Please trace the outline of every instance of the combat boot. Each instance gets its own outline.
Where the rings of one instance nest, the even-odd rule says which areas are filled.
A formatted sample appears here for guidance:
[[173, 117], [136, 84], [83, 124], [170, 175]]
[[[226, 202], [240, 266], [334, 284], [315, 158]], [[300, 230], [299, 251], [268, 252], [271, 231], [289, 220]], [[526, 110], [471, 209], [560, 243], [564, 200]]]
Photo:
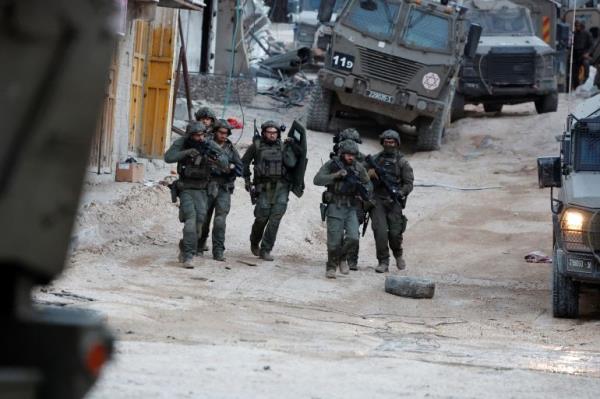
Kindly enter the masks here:
[[267, 261], [273, 261], [274, 259], [270, 252], [265, 250], [261, 250], [259, 254], [259, 257], [264, 260]]
[[326, 278], [331, 279], [335, 279], [336, 277], [336, 273], [335, 269], [327, 269], [326, 272]]
[[349, 261], [348, 262], [349, 270], [353, 271], [357, 271], [358, 270], [358, 266], [356, 261], [351, 260]]
[[349, 266], [347, 261], [345, 260], [341, 260], [339, 264], [339, 267], [340, 273], [345, 275], [349, 274]]
[[260, 256], [260, 252], [259, 245], [251, 242], [251, 251], [254, 256]]
[[406, 269], [406, 265], [405, 260], [404, 260], [402, 255], [399, 256], [395, 258], [396, 262], [396, 267], [397, 265], [398, 270], [402, 270]]
[[383, 273], [388, 272], [389, 262], [389, 260], [385, 259], [387, 260], [379, 260], [379, 263], [375, 270], [378, 273]]
[[183, 268], [188, 269], [192, 269], [194, 268], [193, 261], [193, 257], [188, 256], [184, 258], [183, 263]]
[[217, 261], [225, 262], [226, 260], [222, 252], [216, 252], [214, 253], [213, 254], [213, 259]]

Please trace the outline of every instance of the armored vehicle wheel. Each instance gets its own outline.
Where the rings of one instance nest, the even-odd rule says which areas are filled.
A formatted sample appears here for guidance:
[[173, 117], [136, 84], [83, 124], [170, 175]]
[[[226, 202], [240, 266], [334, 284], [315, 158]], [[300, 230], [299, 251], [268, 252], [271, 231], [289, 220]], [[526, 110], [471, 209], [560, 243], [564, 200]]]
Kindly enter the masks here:
[[561, 274], [558, 267], [557, 259], [555, 250], [553, 261], [553, 285], [552, 290], [553, 312], [554, 317], [563, 318], [574, 318], [578, 317], [579, 311], [578, 307], [579, 297], [579, 285], [570, 278]]
[[422, 120], [417, 125], [417, 135], [418, 133], [416, 148], [419, 151], [429, 151], [440, 150], [442, 138], [445, 129], [444, 118], [442, 117], [436, 117], [433, 121], [429, 120]]
[[502, 111], [503, 105], [504, 104], [492, 103], [484, 103], [483, 105], [485, 112], [492, 113], [497, 113]]
[[451, 116], [451, 121], [453, 122], [459, 119], [464, 118], [465, 113], [464, 112], [465, 100], [463, 95], [458, 93], [455, 93], [454, 98], [452, 103]]
[[558, 107], [558, 93], [553, 93], [541, 97], [535, 101], [535, 105], [537, 113], [540, 114], [552, 112], [556, 112]]
[[322, 88], [319, 82], [317, 82], [312, 92], [311, 98], [311, 102], [308, 113], [307, 122], [307, 127], [312, 130], [327, 132], [329, 129], [329, 125], [331, 109], [332, 99], [333, 94], [330, 90]]

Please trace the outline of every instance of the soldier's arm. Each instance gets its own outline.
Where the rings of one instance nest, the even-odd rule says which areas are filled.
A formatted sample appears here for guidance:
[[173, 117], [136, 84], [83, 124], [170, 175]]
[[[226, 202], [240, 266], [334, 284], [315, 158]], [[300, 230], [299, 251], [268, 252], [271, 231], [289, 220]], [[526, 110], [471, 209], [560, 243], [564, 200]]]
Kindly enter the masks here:
[[249, 181], [251, 176], [250, 166], [255, 157], [256, 150], [254, 144], [253, 144], [249, 146], [244, 154], [241, 159], [243, 166], [243, 176], [245, 180]]
[[183, 137], [176, 139], [164, 155], [164, 161], [167, 163], [174, 163], [178, 162], [182, 160], [186, 157], [185, 153], [183, 151], [183, 147], [185, 140]]
[[226, 152], [222, 148], [222, 147], [212, 140], [208, 140], [207, 145], [212, 153], [216, 155], [216, 157], [212, 159], [216, 166], [218, 168], [222, 171], [229, 171], [229, 158]]
[[361, 163], [357, 164], [357, 168], [359, 173], [359, 180], [371, 195], [372, 191], [373, 193], [373, 186], [371, 182], [370, 178], [367, 172], [367, 170]]
[[407, 160], [403, 158], [402, 165], [402, 185], [400, 188], [400, 190], [404, 196], [408, 196], [413, 190], [414, 176], [413, 170]]
[[244, 165], [238, 152], [234, 145], [232, 143], [231, 147], [232, 151], [230, 162], [232, 164], [236, 167], [234, 168], [232, 172], [233, 174], [235, 170], [241, 171], [243, 174]]
[[319, 186], [326, 186], [332, 184], [338, 175], [335, 173], [331, 173], [331, 169], [332, 161], [329, 161], [323, 165], [315, 176], [313, 180], [313, 184]]

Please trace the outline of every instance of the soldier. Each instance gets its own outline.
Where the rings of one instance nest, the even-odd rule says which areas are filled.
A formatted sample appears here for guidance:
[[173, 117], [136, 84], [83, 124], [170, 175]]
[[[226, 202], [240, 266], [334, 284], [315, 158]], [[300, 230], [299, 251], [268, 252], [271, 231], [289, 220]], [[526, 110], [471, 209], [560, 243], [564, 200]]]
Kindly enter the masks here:
[[[402, 241], [402, 235], [406, 228], [407, 220], [403, 213], [403, 209], [406, 198], [412, 190], [414, 178], [412, 169], [408, 162], [399, 149], [400, 137], [395, 130], [385, 130], [380, 137], [380, 142], [384, 149], [373, 157], [367, 157], [368, 172], [374, 187], [374, 200], [375, 206], [371, 213], [372, 227], [374, 234], [378, 263], [375, 271], [379, 273], [387, 272], [389, 264], [389, 248], [391, 248], [396, 261], [397, 268], [402, 271], [406, 266], [403, 256]], [[379, 170], [380, 177], [375, 169]]]
[[177, 168], [180, 179], [175, 183], [177, 188], [180, 202], [179, 220], [184, 223], [183, 232], [183, 238], [180, 242], [180, 260], [185, 268], [193, 268], [193, 258], [197, 251], [198, 237], [205, 219], [208, 199], [208, 187], [211, 174], [229, 171], [229, 162], [221, 147], [211, 140], [206, 139], [206, 127], [200, 122], [193, 121], [188, 124], [185, 136], [175, 140], [164, 156], [165, 163], [177, 163]]
[[207, 134], [208, 138], [212, 138], [215, 123], [217, 118], [214, 112], [210, 108], [206, 107], [201, 107], [194, 114], [196, 121], [202, 122], [206, 126]]
[[[291, 187], [289, 174], [299, 161], [291, 145], [285, 145], [281, 139], [282, 127], [273, 121], [267, 121], [261, 125], [261, 131], [260, 136], [256, 136], [242, 158], [244, 170], [245, 188], [250, 193], [256, 206], [254, 212], [255, 220], [252, 227], [250, 238], [251, 250], [254, 255], [268, 261], [274, 260], [271, 254], [276, 238], [280, 222], [287, 209], [288, 198]], [[251, 181], [250, 163], [254, 163], [254, 182]]]
[[242, 163], [239, 155], [233, 144], [228, 138], [231, 134], [231, 127], [227, 121], [221, 119], [216, 121], [214, 129], [213, 141], [221, 147], [228, 158], [230, 170], [225, 173], [221, 173], [211, 176], [208, 191], [208, 205], [207, 214], [198, 245], [198, 250], [203, 252], [208, 249], [206, 243], [210, 230], [210, 223], [214, 212], [215, 215], [213, 224], [212, 243], [213, 259], [220, 261], [225, 261], [224, 254], [224, 245], [226, 225], [226, 219], [230, 209], [231, 195], [234, 190], [234, 184], [235, 178], [242, 175]]
[[366, 170], [362, 164], [355, 160], [359, 153], [357, 144], [351, 140], [346, 140], [339, 143], [339, 156], [335, 156], [321, 167], [314, 179], [314, 185], [327, 186], [327, 190], [323, 195], [323, 201], [326, 205], [328, 258], [326, 266], [326, 278], [335, 278], [338, 266], [341, 274], [349, 274], [348, 264], [345, 259], [345, 255], [354, 251], [359, 239], [359, 225], [357, 215], [357, 209], [360, 205], [360, 199], [369, 200], [370, 192], [372, 187]]
[[[330, 155], [330, 158], [336, 155], [339, 155], [339, 144], [345, 140], [351, 140], [358, 144], [363, 144], [358, 130], [354, 128], [346, 128], [339, 133], [338, 135], [334, 136], [334, 143], [333, 151]], [[359, 241], [356, 246], [352, 247], [351, 252], [344, 255], [350, 270], [356, 271], [358, 268]], [[366, 211], [369, 205], [361, 201], [357, 209], [358, 224], [361, 225], [366, 222]], [[354, 161], [360, 163], [365, 167], [365, 155], [359, 151]]]

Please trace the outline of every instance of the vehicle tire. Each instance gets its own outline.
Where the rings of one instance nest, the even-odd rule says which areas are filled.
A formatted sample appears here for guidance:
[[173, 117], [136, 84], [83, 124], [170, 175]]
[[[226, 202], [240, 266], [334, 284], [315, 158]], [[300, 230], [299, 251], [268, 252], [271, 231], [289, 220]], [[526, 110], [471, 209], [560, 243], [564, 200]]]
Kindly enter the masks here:
[[332, 91], [322, 88], [319, 82], [317, 82], [311, 94], [311, 103], [308, 111], [307, 124], [308, 129], [325, 132], [329, 131], [329, 124], [331, 117], [331, 107], [333, 96]]
[[539, 98], [535, 101], [535, 107], [538, 114], [550, 113], [551, 112], [556, 112], [558, 107], [558, 93], [553, 93], [546, 95]]
[[485, 112], [490, 113], [498, 113], [502, 111], [503, 105], [504, 104], [492, 103], [485, 103], [483, 104], [484, 110]]
[[432, 121], [430, 120], [422, 120], [417, 125], [417, 135], [416, 151], [431, 151], [440, 150], [442, 138], [445, 129], [443, 117], [439, 116]]
[[555, 249], [553, 260], [553, 285], [552, 290], [553, 312], [554, 317], [561, 318], [574, 318], [578, 317], [579, 311], [579, 284], [567, 276], [560, 273], [557, 262], [557, 253]]
[[451, 114], [451, 122], [464, 118], [465, 114], [464, 109], [465, 104], [465, 100], [464, 95], [457, 93], [455, 93], [454, 98], [452, 103]]

